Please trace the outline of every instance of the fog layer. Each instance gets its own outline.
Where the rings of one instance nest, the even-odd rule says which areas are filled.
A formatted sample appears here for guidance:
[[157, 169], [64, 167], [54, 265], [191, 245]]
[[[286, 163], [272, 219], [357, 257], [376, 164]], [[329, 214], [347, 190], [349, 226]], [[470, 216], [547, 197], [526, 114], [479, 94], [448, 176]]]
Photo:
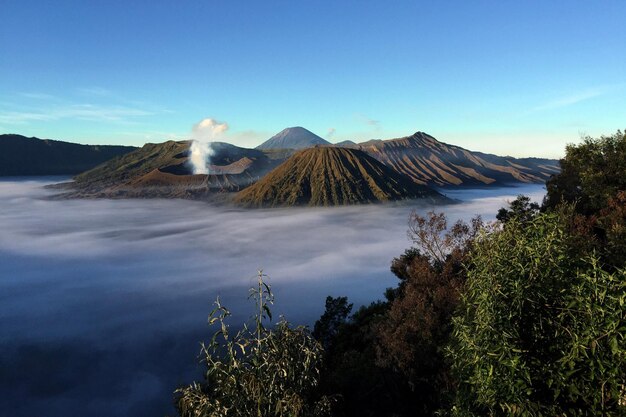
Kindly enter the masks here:
[[[411, 204], [312, 209], [266, 210], [243, 210], [218, 208], [198, 202], [172, 200], [82, 200], [60, 201], [45, 199], [51, 193], [41, 186], [59, 179], [7, 179], [0, 181], [0, 387], [0, 409], [12, 416], [116, 415], [137, 417], [173, 414], [171, 394], [175, 387], [199, 376], [201, 369], [196, 363], [199, 341], [209, 339], [206, 317], [217, 295], [235, 313], [233, 324], [246, 318], [253, 310], [245, 298], [258, 268], [266, 271], [276, 295], [275, 317], [283, 313], [291, 322], [312, 324], [322, 311], [326, 295], [347, 295], [358, 306], [382, 297], [383, 290], [397, 283], [389, 271], [390, 260], [411, 245], [406, 236], [408, 214], [413, 208], [426, 212], [434, 207]], [[480, 215], [489, 221], [503, 204], [522, 192], [540, 201], [544, 193], [542, 186], [445, 191], [448, 196], [466, 201], [461, 204], [435, 208], [446, 212], [452, 220]]]

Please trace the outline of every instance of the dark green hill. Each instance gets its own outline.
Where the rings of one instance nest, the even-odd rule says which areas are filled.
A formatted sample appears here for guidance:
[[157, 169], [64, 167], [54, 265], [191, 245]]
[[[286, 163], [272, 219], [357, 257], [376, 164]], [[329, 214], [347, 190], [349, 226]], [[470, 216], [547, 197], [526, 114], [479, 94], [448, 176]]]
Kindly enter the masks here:
[[315, 147], [298, 152], [255, 184], [239, 192], [235, 197], [235, 203], [247, 207], [270, 207], [303, 205], [316, 206], [326, 206], [356, 204], [422, 198], [435, 202], [449, 201], [445, 197], [428, 187], [414, 183], [410, 178], [393, 170], [368, 155], [364, 151], [335, 147]]
[[2, 134], [0, 138], [0, 176], [54, 175], [73, 175], [90, 169], [117, 156], [126, 154], [136, 149], [135, 147], [123, 146], [84, 145], [47, 139], [30, 138], [15, 134]]

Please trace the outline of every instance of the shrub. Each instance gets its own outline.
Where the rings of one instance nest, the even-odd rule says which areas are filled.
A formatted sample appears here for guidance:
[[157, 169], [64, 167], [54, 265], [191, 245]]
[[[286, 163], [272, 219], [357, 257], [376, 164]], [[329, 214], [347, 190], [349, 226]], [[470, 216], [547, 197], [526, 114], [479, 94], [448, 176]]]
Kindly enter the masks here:
[[480, 237], [471, 252], [467, 280], [460, 311], [454, 320], [454, 336], [449, 352], [455, 375], [460, 382], [453, 411], [457, 416], [572, 416], [595, 415], [626, 416], [625, 391], [626, 373], [626, 271], [617, 269], [612, 274], [603, 269], [594, 253], [584, 253], [570, 232], [571, 208], [538, 215], [526, 222], [512, 217], [503, 229]]
[[270, 417], [297, 417], [329, 415], [332, 398], [316, 396], [323, 351], [321, 347], [304, 326], [292, 327], [282, 318], [273, 329], [265, 327], [264, 322], [272, 319], [270, 307], [274, 299], [270, 288], [264, 281], [265, 275], [259, 272], [258, 287], [251, 289], [251, 298], [255, 298], [257, 310], [252, 328], [245, 324], [242, 330], [232, 335], [225, 320], [231, 313], [217, 300], [216, 307], [209, 316], [209, 324], [218, 327], [209, 345], [203, 345], [201, 353], [206, 364], [205, 381], [176, 390], [177, 406], [181, 417]]
[[545, 208], [555, 208], [563, 202], [570, 203], [576, 203], [576, 211], [586, 215], [595, 214], [605, 208], [608, 200], [615, 197], [619, 191], [626, 191], [626, 133], [618, 131], [613, 135], [597, 138], [585, 137], [582, 144], [566, 146], [566, 157], [560, 160], [561, 172], [547, 181], [547, 194], [544, 204]]
[[605, 263], [615, 267], [626, 267], [626, 133], [618, 131], [613, 135], [596, 139], [588, 137], [579, 145], [567, 145], [566, 156], [560, 162], [562, 171], [547, 182], [547, 193], [543, 206], [543, 210], [555, 210], [562, 202], [574, 204], [578, 219], [575, 221], [584, 228], [583, 238], [595, 244], [600, 259]]

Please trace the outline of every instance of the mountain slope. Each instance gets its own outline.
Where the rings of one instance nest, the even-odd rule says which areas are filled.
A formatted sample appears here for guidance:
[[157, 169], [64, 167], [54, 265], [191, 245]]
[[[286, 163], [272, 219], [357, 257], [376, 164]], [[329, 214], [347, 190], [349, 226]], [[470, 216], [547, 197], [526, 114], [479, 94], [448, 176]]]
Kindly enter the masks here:
[[330, 145], [330, 143], [306, 129], [301, 127], [291, 127], [283, 130], [255, 148], [258, 149], [264, 150], [271, 149], [302, 149], [319, 145]]
[[211, 158], [210, 175], [192, 175], [188, 162], [189, 141], [169, 141], [157, 144], [148, 144], [130, 153], [111, 160], [75, 177], [75, 181], [69, 185], [74, 191], [65, 195], [69, 197], [155, 197], [201, 198], [214, 191], [236, 191], [256, 181], [284, 160], [288, 156], [282, 151], [264, 151], [242, 148], [223, 142], [212, 143], [213, 154]]
[[317, 206], [326, 206], [388, 201], [413, 198], [426, 198], [432, 201], [446, 201], [445, 197], [428, 187], [419, 185], [361, 151], [336, 147], [317, 147], [300, 151], [256, 183], [238, 193], [233, 202], [246, 207], [269, 207], [302, 205]]
[[345, 141], [338, 142], [332, 146], [357, 149], [359, 148], [359, 145], [353, 141], [351, 140], [343, 140]]
[[398, 139], [384, 140], [376, 140], [360, 143], [359, 148], [378, 160], [411, 178], [415, 182], [420, 184], [440, 186], [453, 186], [503, 184], [518, 182], [531, 183], [537, 183], [544, 182], [552, 175], [559, 172], [558, 160], [534, 158], [526, 158], [520, 159], [470, 151], [460, 147], [439, 142], [433, 137], [422, 132], [418, 132], [410, 136]]
[[114, 157], [128, 153], [136, 149], [135, 147], [125, 146], [84, 145], [60, 141], [41, 139], [13, 134], [2, 134], [0, 138], [0, 176], [45, 175], [72, 175], [88, 170]]

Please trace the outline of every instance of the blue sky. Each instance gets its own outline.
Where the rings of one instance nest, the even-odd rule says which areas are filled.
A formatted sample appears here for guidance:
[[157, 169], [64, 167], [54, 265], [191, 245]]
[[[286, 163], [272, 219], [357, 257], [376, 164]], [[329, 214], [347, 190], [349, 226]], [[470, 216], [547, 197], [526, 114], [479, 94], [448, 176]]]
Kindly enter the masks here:
[[0, 131], [86, 143], [135, 145], [189, 137], [193, 125], [207, 116], [229, 124], [223, 139], [242, 146], [254, 146], [285, 127], [301, 125], [332, 141], [403, 137], [421, 129], [441, 140], [475, 150], [520, 156], [561, 156], [566, 143], [577, 142], [582, 134], [609, 134], [626, 125], [626, 1], [408, 1], [168, 1], [51, 1], [1, 0], [0, 13]]

